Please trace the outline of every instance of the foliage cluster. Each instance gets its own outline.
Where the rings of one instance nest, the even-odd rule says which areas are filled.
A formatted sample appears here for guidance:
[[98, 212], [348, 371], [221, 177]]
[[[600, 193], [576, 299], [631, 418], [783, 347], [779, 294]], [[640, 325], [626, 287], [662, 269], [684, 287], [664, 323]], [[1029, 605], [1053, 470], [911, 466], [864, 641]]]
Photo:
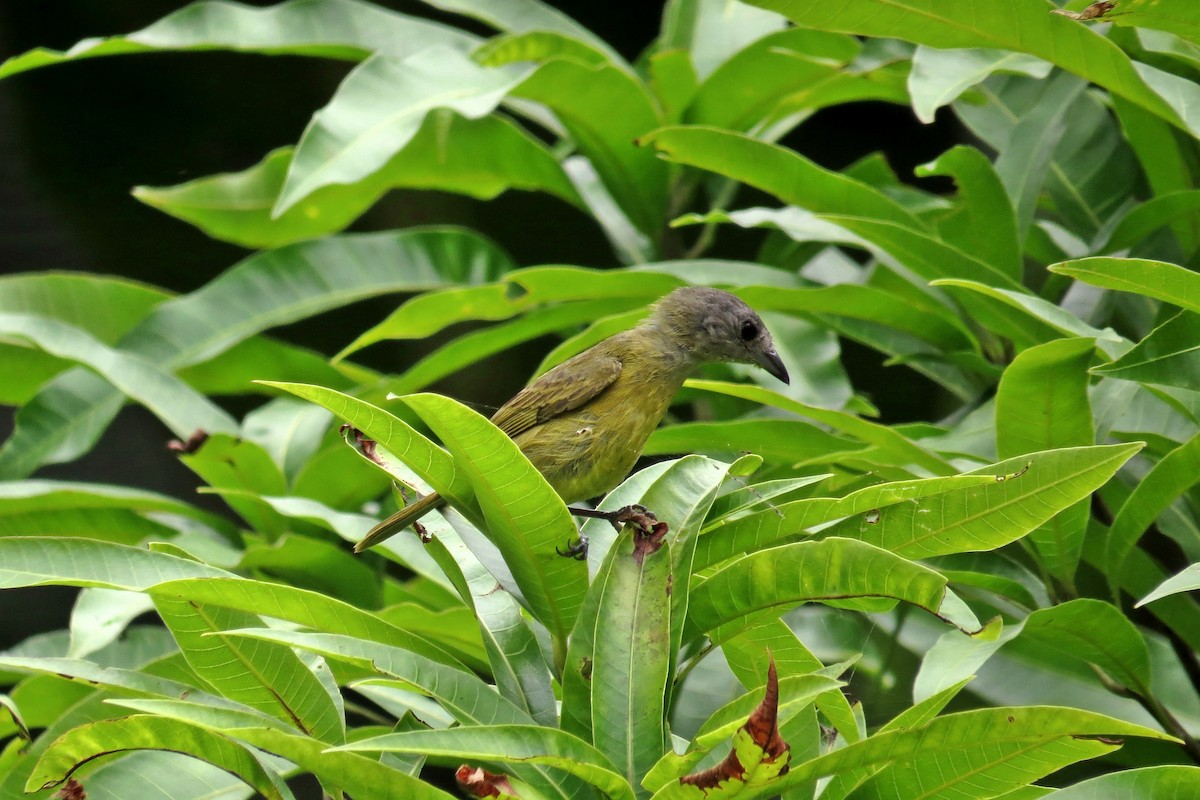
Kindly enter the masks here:
[[[81, 586], [69, 629], [35, 637], [1, 655], [0, 797], [48, 796], [72, 775], [93, 798], [293, 797], [287, 779], [308, 772], [331, 797], [441, 799], [434, 767], [458, 767], [468, 790], [530, 798], [1088, 798], [1200, 796], [1200, 607], [1188, 593], [1200, 586], [1200, 276], [1193, 272], [1200, 241], [1200, 8], [1191, 0], [1124, 0], [1102, 13], [1057, 14], [1048, 0], [668, 0], [659, 38], [632, 64], [570, 18], [536, 1], [427, 0], [463, 27], [397, 13], [357, 0], [289, 0], [269, 9], [200, 1], [135, 34], [24, 54], [0, 65], [0, 78], [67, 61], [156, 50], [239, 50], [359, 61], [298, 142], [242, 172], [134, 192], [140, 200], [254, 253], [199, 290], [177, 298], [151, 286], [87, 274], [23, 274], [0, 282], [0, 402], [18, 407], [15, 432], [0, 448], [0, 587]], [[654, 299], [684, 282], [728, 286], [765, 315], [795, 382], [785, 391], [751, 371], [715, 366], [690, 383], [647, 454], [668, 457], [633, 474], [603, 505], [646, 504], [670, 527], [660, 543], [592, 521], [586, 564], [554, 554], [575, 532], [567, 510], [509, 440], [471, 408], [421, 389], [486, 357], [554, 334], [541, 370], [636, 322]], [[499, 245], [461, 228], [339, 234], [385, 193], [401, 186], [490, 198], [511, 189], [549, 193], [603, 231], [621, 267], [518, 266]], [[835, 173], [776, 143], [823, 107], [870, 100], [910, 106], [921, 120], [953, 113], [979, 144], [953, 148], [919, 171], [957, 184], [949, 197], [926, 192], [875, 155]], [[229, 505], [230, 517], [136, 488], [37, 479], [37, 469], [84, 455], [128, 402], [149, 408], [182, 442], [180, 459]], [[840, 363], [846, 340], [881, 353], [899, 388], [915, 373], [943, 390], [946, 407], [919, 423], [882, 425]], [[331, 359], [268, 335], [269, 330], [370, 296], [414, 295]], [[362, 558], [347, 550], [390, 505], [393, 482], [445, 495], [452, 507], [427, 521], [428, 542], [404, 534]], [[463, 321], [476, 325], [397, 375], [381, 375], [351, 359], [376, 341], [430, 338]], [[729, 226], [758, 230], [743, 262], [704, 257]], [[239, 421], [217, 399], [250, 392], [265, 401]], [[745, 722], [763, 698], [773, 662], [778, 700]], [[749, 186], [770, 206], [739, 205]], [[163, 625], [130, 624], [152, 611]]]

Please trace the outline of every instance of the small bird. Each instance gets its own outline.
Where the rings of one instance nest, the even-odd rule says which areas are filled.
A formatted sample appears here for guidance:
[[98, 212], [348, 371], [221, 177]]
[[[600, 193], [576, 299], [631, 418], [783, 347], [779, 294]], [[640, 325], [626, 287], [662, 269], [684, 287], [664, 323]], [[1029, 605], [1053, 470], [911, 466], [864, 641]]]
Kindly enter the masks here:
[[[771, 336], [756, 313], [735, 295], [714, 288], [689, 286], [676, 289], [655, 304], [649, 317], [635, 328], [614, 335], [546, 372], [506, 403], [490, 419], [511, 438], [567, 504], [605, 494], [627, 476], [685, 379], [702, 363], [719, 361], [754, 364], [786, 384], [790, 378], [776, 350]], [[437, 493], [432, 493], [403, 508], [375, 526], [354, 548], [356, 553], [373, 546], [413, 524], [422, 516], [446, 503]], [[616, 519], [612, 515], [572, 508], [572, 514]], [[581, 550], [577, 545], [566, 554], [578, 556]]]

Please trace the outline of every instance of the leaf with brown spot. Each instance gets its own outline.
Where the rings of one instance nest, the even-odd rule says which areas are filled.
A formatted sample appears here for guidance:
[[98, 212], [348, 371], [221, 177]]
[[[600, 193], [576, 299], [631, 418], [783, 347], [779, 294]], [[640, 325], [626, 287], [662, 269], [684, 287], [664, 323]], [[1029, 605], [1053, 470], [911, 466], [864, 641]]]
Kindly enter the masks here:
[[87, 796], [82, 784], [73, 778], [70, 778], [66, 783], [54, 796], [62, 800], [85, 800]]
[[738, 783], [748, 786], [762, 785], [787, 773], [790, 756], [790, 748], [780, 735], [777, 721], [779, 690], [775, 664], [772, 658], [769, 668], [763, 700], [734, 736], [732, 750], [722, 762], [711, 768], [679, 779], [681, 784], [696, 786], [707, 796], [710, 791], [728, 790]]

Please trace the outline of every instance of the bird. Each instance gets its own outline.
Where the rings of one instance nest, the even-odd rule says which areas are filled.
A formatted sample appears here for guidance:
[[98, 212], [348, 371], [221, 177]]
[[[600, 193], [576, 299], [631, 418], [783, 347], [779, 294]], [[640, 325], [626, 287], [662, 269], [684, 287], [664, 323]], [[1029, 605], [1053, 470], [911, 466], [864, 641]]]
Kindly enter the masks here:
[[[567, 505], [608, 493], [627, 476], [686, 378], [703, 362], [730, 362], [756, 365], [784, 383], [789, 383], [789, 374], [758, 314], [733, 293], [710, 287], [686, 286], [672, 290], [651, 307], [649, 315], [637, 327], [615, 334], [542, 374], [496, 411], [490, 421], [508, 435]], [[438, 493], [431, 493], [402, 508], [372, 528], [353, 548], [360, 553], [417, 522], [423, 515], [446, 504]], [[618, 517], [628, 519], [635, 506], [616, 512], [597, 512], [590, 509], [569, 508], [576, 516], [603, 516], [616, 526]], [[580, 557], [587, 544], [582, 540], [561, 554]]]

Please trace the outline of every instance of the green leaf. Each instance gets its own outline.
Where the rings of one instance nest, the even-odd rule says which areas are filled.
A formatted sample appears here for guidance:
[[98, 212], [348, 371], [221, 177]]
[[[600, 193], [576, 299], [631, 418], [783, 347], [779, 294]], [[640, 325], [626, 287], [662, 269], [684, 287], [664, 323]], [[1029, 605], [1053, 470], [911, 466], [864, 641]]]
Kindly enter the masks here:
[[263, 384], [283, 390], [322, 406], [364, 434], [381, 448], [411, 467], [439, 493], [456, 503], [470, 507], [472, 490], [468, 477], [455, 463], [451, 456], [399, 418], [362, 400], [319, 386], [267, 382]]
[[149, 749], [182, 752], [210, 763], [238, 777], [265, 797], [280, 800], [284, 797], [258, 760], [247, 748], [214, 733], [177, 721], [158, 717], [137, 715], [120, 719], [103, 721], [77, 727], [56, 740], [41, 756], [25, 787], [28, 793], [62, 784], [83, 763], [105, 755], [131, 750]]
[[946, 579], [934, 571], [869, 544], [831, 537], [818, 542], [802, 542], [758, 551], [729, 563], [693, 589], [689, 600], [687, 629], [692, 637], [730, 623], [739, 623], [750, 612], [781, 607], [785, 608], [812, 601], [867, 597], [893, 598], [914, 604], [937, 616], [952, 614], [947, 598]]
[[1095, 368], [1092, 372], [1106, 377], [1152, 384], [1178, 387], [1195, 391], [1200, 388], [1200, 316], [1190, 311], [1181, 311], [1155, 329], [1140, 342], [1115, 360]]
[[[497, 579], [472, 552], [451, 524], [440, 527], [435, 520], [425, 523], [435, 531], [433, 539], [427, 546], [432, 556], [455, 584], [463, 600], [474, 612], [489, 664], [500, 694], [524, 710], [540, 725], [557, 724], [558, 715], [548, 668], [526, 617], [511, 593], [496, 590]], [[455, 516], [451, 514], [448, 521], [455, 523]]]
[[88, 586], [135, 591], [141, 591], [166, 580], [197, 577], [230, 577], [225, 571], [189, 560], [140, 548], [83, 539], [41, 537], [35, 538], [0, 538], [0, 588], [52, 585]]
[[808, 423], [796, 420], [766, 419], [745, 419], [724, 422], [676, 424], [657, 429], [651, 436], [643, 450], [644, 455], [676, 454], [694, 452], [703, 452], [717, 457], [750, 452], [769, 460], [798, 465], [828, 463], [864, 449], [864, 445], [829, 433]]
[[958, 207], [952, 212], [937, 219], [939, 236], [963, 252], [972, 254], [1015, 281], [1021, 282], [1023, 267], [1021, 244], [1015, 211], [1004, 186], [989, 159], [974, 147], [956, 146], [932, 162], [916, 169], [919, 176], [941, 175], [953, 177], [959, 188]]
[[143, 405], [153, 413], [178, 437], [187, 438], [194, 430], [201, 429], [216, 433], [234, 433], [237, 429], [237, 423], [222, 410], [180, 380], [149, 361], [108, 346], [76, 327], [53, 319], [24, 314], [0, 313], [0, 335], [10, 340], [26, 342], [55, 356], [83, 365], [101, 377], [122, 393]]
[[[1051, 707], [997, 707], [936, 717], [925, 725], [879, 734], [801, 764], [792, 764], [789, 773], [777, 783], [739, 795], [739, 800], [758, 800], [814, 778], [881, 764], [885, 767], [869, 785], [872, 796], [902, 799], [929, 793], [933, 797], [939, 792], [975, 792], [983, 785], [992, 796], [1033, 781], [1065, 765], [1111, 752], [1119, 745], [1106, 743], [1101, 737], [1135, 736], [1161, 740], [1170, 738], [1157, 731], [1082, 710]], [[656, 798], [699, 796], [664, 790]]]
[[855, 38], [802, 29], [789, 29], [766, 36], [741, 50], [717, 68], [700, 86], [685, 115], [686, 122], [743, 132], [760, 132], [763, 125], [770, 121], [778, 106], [786, 102], [790, 112], [803, 103], [802, 97], [834, 78], [859, 52], [860, 46]]
[[926, 225], [900, 204], [872, 187], [841, 174], [826, 170], [793, 151], [733, 132], [695, 126], [674, 126], [657, 130], [639, 140], [642, 145], [651, 146], [658, 155], [671, 161], [712, 171], [770, 193], [788, 204], [802, 207], [814, 212], [871, 218], [919, 231], [926, 229]]
[[1121, 291], [1131, 292], [1171, 303], [1193, 312], [1200, 313], [1200, 275], [1183, 267], [1162, 262], [1139, 259], [1096, 257], [1064, 262], [1047, 267], [1052, 272], [1062, 274], [1093, 285]]
[[164, 582], [151, 588], [150, 592], [154, 597], [172, 598], [281, 619], [319, 631], [334, 632], [409, 650], [437, 662], [462, 669], [462, 665], [440, 645], [404, 628], [390, 623], [371, 613], [325, 595], [284, 584], [262, 582], [241, 578], [200, 578]]
[[898, 38], [937, 48], [996, 48], [1037, 56], [1129, 100], [1197, 135], [1200, 131], [1200, 89], [1184, 79], [1132, 61], [1121, 49], [1089, 27], [1048, 12], [1041, 0], [1024, 0], [997, 6], [985, 0], [974, 0], [948, 5], [937, 0], [852, 0], [837, 7], [814, 5], [803, 0], [752, 0], [751, 4], [781, 13], [800, 26], [859, 35]]
[[64, 52], [38, 48], [0, 64], [0, 78], [52, 64], [107, 55], [170, 50], [226, 50], [303, 55], [359, 60], [376, 51], [399, 56], [436, 43], [466, 51], [478, 41], [476, 37], [437, 23], [392, 12], [372, 4], [350, 0], [294, 0], [269, 8], [256, 8], [229, 2], [196, 2], [135, 33], [99, 39], [85, 39]]
[[[513, 123], [501, 117], [469, 119], [442, 108], [427, 115], [410, 141], [367, 178], [351, 183], [336, 183], [321, 187], [277, 217], [271, 212], [293, 162], [293, 148], [281, 148], [245, 171], [212, 176], [169, 187], [136, 187], [133, 195], [145, 203], [196, 226], [212, 237], [253, 248], [276, 247], [342, 230], [393, 187], [450, 191], [489, 200], [509, 189], [545, 191], [577, 206], [583, 203], [555, 158], [544, 146]], [[476, 157], [481, 151], [490, 154], [485, 161]]]
[[[120, 349], [170, 371], [205, 361], [267, 328], [292, 322], [362, 299], [391, 292], [416, 291], [455, 281], [492, 279], [512, 266], [506, 256], [475, 234], [449, 229], [411, 230], [328, 238], [252, 255], [197, 291], [161, 304], [120, 341]], [[70, 460], [89, 450], [122, 405], [121, 394], [81, 367], [58, 376], [18, 412], [15, 430], [0, 450], [0, 478], [22, 477], [43, 464]], [[261, 378], [274, 377], [268, 370]]]
[[526, 76], [519, 70], [482, 68], [458, 51], [441, 47], [422, 50], [403, 60], [377, 55], [350, 72], [329, 104], [314, 116], [298, 145], [271, 215], [277, 218], [325, 186], [354, 184], [375, 175], [417, 135], [428, 113], [437, 108], [448, 108], [471, 120], [491, 114], [506, 94]]
[[680, 48], [688, 51], [694, 63], [697, 76], [703, 80], [729, 58], [761, 38], [785, 27], [788, 22], [779, 15], [753, 7], [741, 2], [729, 3], [724, 0], [669, 0], [664, 11], [662, 29], [658, 43], [661, 48]]
[[[1003, 374], [996, 394], [996, 430], [997, 454], [1002, 458], [1010, 458], [1034, 452], [1066, 447], [1092, 445], [1095, 436], [1088, 396], [1088, 367], [1096, 345], [1090, 338], [1058, 339], [1026, 350], [1016, 357]], [[1089, 501], [1084, 499], [1056, 515], [1044, 526], [1029, 534], [1030, 540], [1052, 574], [1071, 585], [1080, 559], [1090, 513]]]
[[517, 33], [532, 31], [549, 31], [576, 39], [594, 48], [610, 54], [614, 59], [619, 59], [606, 42], [564, 13], [553, 7], [536, 0], [505, 0], [501, 2], [480, 2], [476, 0], [422, 0], [425, 4], [438, 9], [478, 20], [495, 29]]
[[753, 385], [691, 379], [685, 383], [685, 387], [740, 397], [767, 406], [771, 406], [803, 416], [876, 447], [898, 465], [914, 464], [935, 474], [947, 474], [954, 471], [950, 463], [931, 453], [893, 429], [844, 412], [821, 408], [795, 401], [776, 392]]
[[1160, 228], [1169, 225], [1176, 231], [1188, 251], [1194, 250], [1195, 228], [1197, 221], [1197, 213], [1200, 209], [1200, 191], [1186, 190], [1162, 194], [1132, 208], [1120, 220], [1107, 239], [1093, 249], [1097, 252], [1110, 252], [1130, 249], [1139, 246]]
[[591, 675], [591, 724], [593, 744], [613, 762], [631, 786], [640, 787], [641, 778], [666, 750], [666, 695], [673, 651], [671, 646], [672, 572], [671, 547], [661, 539], [666, 530], [642, 533], [629, 524], [612, 552], [611, 570], [604, 585], [595, 622], [594, 653]]
[[75, 658], [82, 658], [114, 642], [135, 618], [154, 609], [150, 599], [138, 593], [98, 588], [85, 588], [80, 591], [72, 608], [69, 630], [71, 638], [68, 656]]
[[1137, 602], [1135, 607], [1139, 607], [1171, 595], [1194, 590], [1200, 587], [1200, 564], [1193, 564], [1162, 582], [1150, 593]]
[[998, 288], [972, 280], [946, 279], [933, 281], [930, 285], [948, 288], [952, 296], [967, 306], [967, 310], [981, 323], [1013, 341], [1021, 349], [1065, 336], [1097, 339], [1097, 347], [1111, 356], [1122, 351], [1128, 345], [1111, 328], [1097, 329], [1084, 322], [1070, 312], [1039, 297], [1023, 292]]
[[1033, 641], [1067, 659], [1081, 659], [1097, 666], [1115, 680], [1144, 698], [1151, 698], [1151, 661], [1145, 640], [1135, 625], [1119, 610], [1109, 603], [1088, 598], [1080, 598], [1032, 613], [1025, 621], [1019, 635], [1019, 639]]
[[428, 337], [459, 321], [505, 321], [541, 304], [570, 301], [591, 301], [606, 299], [622, 302], [636, 298], [646, 304], [685, 283], [670, 275], [646, 271], [610, 270], [593, 270], [575, 267], [534, 267], [510, 272], [503, 282], [481, 286], [459, 287], [423, 294], [403, 304], [383, 321], [362, 334], [339, 354], [341, 358], [370, 344], [389, 339], [407, 339]]
[[533, 724], [528, 714], [500, 695], [489, 685], [472, 673], [442, 664], [407, 650], [344, 635], [296, 632], [272, 629], [258, 628], [228, 632], [233, 637], [280, 644], [312, 651], [331, 660], [348, 663], [365, 670], [399, 680], [435, 700], [460, 723], [468, 726], [503, 724]]
[[454, 454], [458, 467], [471, 483], [487, 523], [486, 534], [501, 551], [534, 617], [547, 627], [563, 648], [587, 587], [581, 579], [586, 569], [579, 562], [561, 557], [555, 549], [573, 537], [576, 528], [560, 498], [510, 438], [476, 412], [446, 397], [428, 394], [406, 396], [403, 401], [417, 412]]
[[1105, 550], [1106, 570], [1110, 588], [1118, 602], [1123, 578], [1128, 568], [1126, 563], [1131, 551], [1155, 519], [1200, 479], [1200, 434], [1196, 434], [1166, 455], [1145, 474], [1117, 512], [1108, 533]]
[[666, 220], [669, 168], [653, 154], [635, 145], [635, 140], [662, 124], [663, 119], [647, 87], [625, 69], [611, 64], [590, 65], [564, 59], [545, 62], [513, 91], [513, 96], [543, 104], [560, 119], [580, 153], [586, 156], [611, 196], [631, 223], [652, 242], [657, 241]]
[[238, 728], [235, 732], [237, 738], [257, 747], [280, 756], [317, 776], [328, 785], [337, 786], [356, 797], [369, 798], [410, 798], [414, 800], [451, 800], [452, 795], [379, 761], [352, 753], [329, 751], [327, 743], [316, 739], [267, 728]]
[[517, 725], [493, 725], [487, 726], [396, 733], [363, 739], [335, 749], [341, 751], [421, 753], [433, 757], [441, 757], [472, 762], [483, 760], [500, 763], [537, 763], [557, 768], [583, 779], [614, 800], [632, 800], [635, 796], [632, 788], [603, 753], [577, 737], [554, 728]]
[[918, 502], [892, 505], [880, 509], [878, 513], [852, 517], [826, 530], [828, 534], [849, 537], [880, 546], [909, 558], [924, 558], [951, 553], [994, 549], [1023, 537], [1107, 482], [1144, 445], [1140, 443], [1059, 449], [1013, 458], [975, 471], [969, 474], [997, 476], [989, 483], [935, 496]]
[[882, 510], [894, 504], [917, 503], [923, 499], [951, 493], [950, 503], [958, 502], [964, 492], [995, 483], [995, 476], [961, 475], [948, 477], [887, 483], [867, 487], [840, 498], [805, 498], [710, 526], [699, 539], [693, 569], [700, 570], [735, 556], [769, 547], [782, 539], [799, 534], [807, 529], [840, 519]]
[[1024, 74], [1044, 81], [1053, 65], [1038, 58], [1009, 51], [975, 47], [967, 49], [939, 49], [922, 45], [917, 48], [912, 60], [912, 68], [908, 78], [908, 87], [914, 112], [920, 121], [926, 124], [933, 124], [938, 109], [953, 102], [966, 91], [998, 72]]
[[1053, 792], [1053, 800], [1121, 800], [1134, 797], [1144, 800], [1170, 800], [1191, 795], [1200, 790], [1200, 768], [1180, 765], [1164, 765], [1139, 768], [1098, 776]]
[[[154, 599], [159, 615], [174, 637], [189, 665], [199, 677], [225, 697], [272, 715], [291, 724], [301, 731], [328, 742], [339, 743], [345, 739], [345, 724], [338, 707], [312, 669], [290, 648], [276, 643], [252, 641], [229, 635], [230, 630], [262, 624], [258, 615], [156, 593]], [[323, 662], [316, 669], [327, 669]]]

